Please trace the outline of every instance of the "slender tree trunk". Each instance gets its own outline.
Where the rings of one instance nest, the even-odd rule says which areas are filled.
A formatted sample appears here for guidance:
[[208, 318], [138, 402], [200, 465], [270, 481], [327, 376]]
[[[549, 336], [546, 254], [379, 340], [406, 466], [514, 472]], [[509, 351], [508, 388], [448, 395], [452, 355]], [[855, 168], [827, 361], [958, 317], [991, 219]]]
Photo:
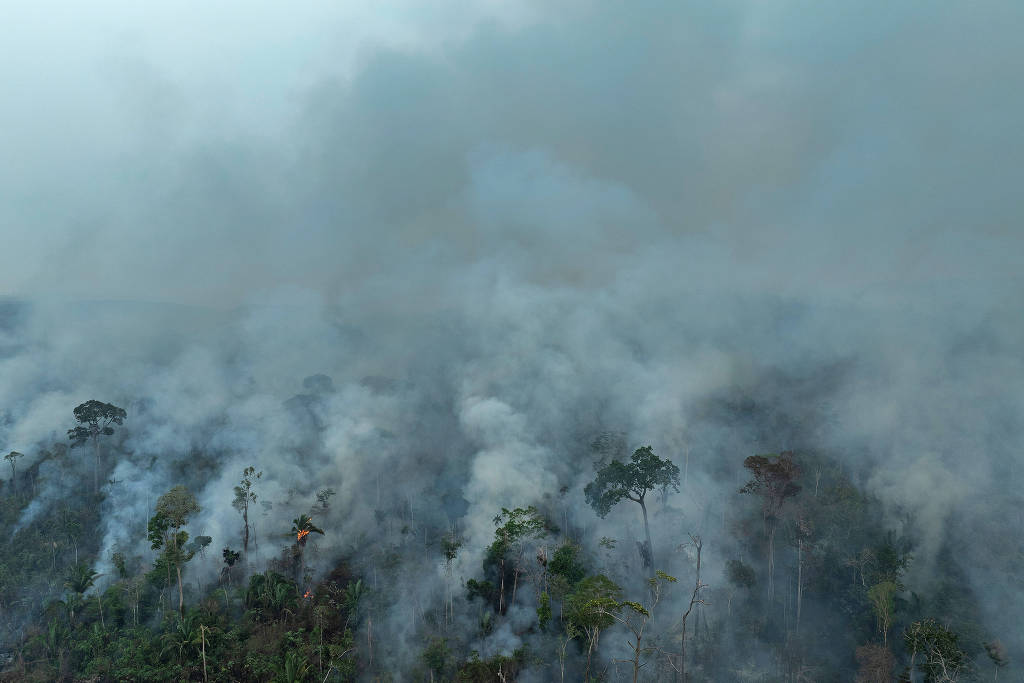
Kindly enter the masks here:
[[179, 613], [183, 619], [184, 614], [183, 609], [183, 596], [182, 579], [180, 565], [176, 564], [177, 579], [178, 583], [179, 595]]
[[566, 650], [568, 643], [571, 639], [567, 635], [562, 644], [559, 661], [560, 661], [560, 679], [561, 683], [564, 683], [565, 666]]
[[596, 629], [593, 633], [589, 633], [589, 640], [587, 656], [587, 663], [585, 673], [584, 681], [589, 682], [590, 678], [589, 674], [591, 668], [592, 654], [597, 637], [597, 632]]
[[773, 599], [774, 595], [774, 541], [776, 529], [774, 522], [768, 529], [768, 597], [769, 601]]
[[247, 500], [242, 510], [244, 525], [243, 546], [243, 550], [247, 555], [247, 551], [249, 539], [249, 528], [247, 512], [248, 510], [248, 504]]
[[649, 561], [650, 559], [650, 573], [652, 577], [655, 576], [655, 567], [656, 565], [649, 527], [648, 516], [646, 506], [643, 498], [641, 497], [638, 501], [642, 509], [646, 542]]
[[519, 570], [517, 566], [514, 570], [514, 579], [513, 592], [511, 597], [510, 606], [514, 604], [518, 583]]
[[504, 589], [505, 585], [504, 562], [503, 558], [500, 564], [500, 579], [499, 602], [499, 614], [503, 614], [504, 604]]
[[94, 493], [98, 494], [98, 472], [100, 461], [100, 446], [98, 437], [94, 435], [93, 437], [94, 447]]
[[201, 624], [200, 627], [201, 633], [202, 649], [203, 671], [204, 678], [204, 682], [208, 681], [207, 670], [207, 666], [205, 650], [205, 632], [206, 626]]
[[683, 478], [683, 488], [685, 491], [686, 487], [688, 478], [688, 468], [690, 449], [689, 445], [686, 446], [685, 453], [684, 467]]
[[802, 604], [802, 539], [798, 539], [798, 565], [797, 588], [796, 617], [796, 629], [799, 630], [801, 618]]
[[686, 679], [685, 666], [686, 668], [686, 630], [687, 620], [695, 604], [702, 604], [703, 600], [699, 596], [700, 590], [704, 587], [700, 580], [702, 560], [702, 540], [700, 536], [690, 535], [697, 553], [696, 564], [696, 572], [695, 585], [688, 608], [682, 617], [681, 649], [680, 666], [681, 682], [685, 683]]

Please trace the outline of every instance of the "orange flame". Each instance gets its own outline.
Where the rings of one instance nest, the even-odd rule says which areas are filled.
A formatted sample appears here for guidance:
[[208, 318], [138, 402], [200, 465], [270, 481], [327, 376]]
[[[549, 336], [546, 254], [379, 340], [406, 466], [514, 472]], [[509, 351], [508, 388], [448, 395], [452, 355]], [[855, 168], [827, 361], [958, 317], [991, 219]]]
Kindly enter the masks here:
[[311, 599], [312, 595], [312, 591], [308, 590], [304, 593], [303, 598], [306, 599]]
[[311, 532], [308, 530], [299, 530], [297, 534], [297, 541], [299, 542], [303, 541], [303, 539]]

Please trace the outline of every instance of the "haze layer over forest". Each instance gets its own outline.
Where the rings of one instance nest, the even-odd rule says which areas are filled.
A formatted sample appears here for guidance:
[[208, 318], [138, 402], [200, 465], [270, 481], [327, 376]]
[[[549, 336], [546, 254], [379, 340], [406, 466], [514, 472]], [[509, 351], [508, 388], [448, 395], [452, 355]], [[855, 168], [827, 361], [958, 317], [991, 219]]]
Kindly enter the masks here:
[[[241, 586], [283, 558], [292, 518], [308, 512], [325, 534], [299, 554], [294, 590], [363, 581], [369, 607], [339, 611], [359, 648], [319, 669], [358, 680], [456, 678], [471, 658], [512, 657], [519, 680], [559, 680], [554, 635], [536, 625], [547, 579], [524, 579], [492, 545], [501, 510], [534, 506], [551, 530], [519, 554], [571, 545], [587, 575], [606, 575], [642, 603], [648, 570], [661, 569], [680, 581], [662, 594], [651, 629], [677, 645], [695, 574], [690, 533], [702, 536], [705, 632], [687, 672], [696, 680], [849, 680], [872, 628], [870, 569], [888, 546], [904, 564], [873, 582], [897, 585], [893, 632], [883, 635], [892, 677], [911, 661], [901, 633], [926, 618], [958, 633], [972, 667], [988, 676], [984, 646], [999, 641], [1012, 672], [1021, 666], [1024, 384], [1019, 168], [1023, 138], [1021, 4], [718, 2], [415, 3], [251, 3], [229, 10], [194, 2], [138, 5], [113, 1], [21, 3], [0, 29], [0, 294], [0, 450], [25, 454], [6, 471], [0, 640], [9, 672], [63, 675], [76, 659], [59, 645], [32, 655], [35, 632], [59, 621], [74, 641], [92, 615], [52, 616], [51, 600], [70, 600], [63, 574], [83, 562], [100, 576], [86, 598], [154, 567], [147, 527], [159, 496], [181, 484], [197, 497], [190, 535], [212, 537], [212, 548], [187, 564], [191, 607], [229, 579]], [[751, 477], [748, 455], [794, 451], [804, 500], [772, 515], [794, 539], [775, 570], [809, 606], [801, 626], [793, 597], [766, 595], [762, 507], [738, 491]], [[583, 491], [604, 465], [645, 445], [680, 468], [679, 487], [647, 502], [657, 567], [644, 566], [642, 518], [628, 500], [600, 518]], [[95, 499], [91, 451], [64, 450], [75, 407], [91, 399], [114, 403], [128, 414], [106, 442]], [[841, 541], [802, 531], [801, 518], [826, 528], [816, 478], [856, 499], [870, 526]], [[592, 668], [586, 639], [561, 651], [565, 678], [631, 676], [621, 634], [602, 639]], [[247, 466], [262, 472], [244, 567], [227, 576], [217, 549], [243, 545], [233, 489]], [[834, 612], [824, 577], [843, 573], [864, 589]], [[467, 583], [515, 576], [520, 595], [467, 594]], [[37, 529], [65, 527], [74, 500], [94, 508], [80, 530], [38, 539]], [[675, 652], [647, 652], [649, 681], [679, 670]], [[139, 619], [157, 630], [178, 614], [160, 595]], [[804, 543], [822, 548], [810, 579], [803, 578]], [[449, 648], [439, 667], [423, 653], [440, 640]], [[14, 556], [14, 547], [42, 553], [39, 567]], [[755, 588], [736, 580], [739, 566], [757, 570]], [[842, 622], [847, 635], [812, 640]], [[25, 596], [18, 571], [38, 579]], [[764, 616], [733, 627], [733, 613]], [[237, 606], [224, 586], [225, 620]], [[798, 679], [796, 661], [818, 671]]]

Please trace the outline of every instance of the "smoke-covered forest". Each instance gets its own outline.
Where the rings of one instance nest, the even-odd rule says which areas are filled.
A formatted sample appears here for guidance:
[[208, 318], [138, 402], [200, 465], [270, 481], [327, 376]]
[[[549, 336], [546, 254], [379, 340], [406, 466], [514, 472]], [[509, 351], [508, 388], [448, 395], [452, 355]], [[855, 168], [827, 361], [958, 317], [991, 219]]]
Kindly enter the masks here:
[[39, 2], [10, 7], [0, 31], [0, 681], [499, 681], [912, 682], [1024, 680], [1024, 234], [1020, 182], [1024, 5], [1016, 2], [532, 2], [251, 3], [231, 8], [200, 3]]

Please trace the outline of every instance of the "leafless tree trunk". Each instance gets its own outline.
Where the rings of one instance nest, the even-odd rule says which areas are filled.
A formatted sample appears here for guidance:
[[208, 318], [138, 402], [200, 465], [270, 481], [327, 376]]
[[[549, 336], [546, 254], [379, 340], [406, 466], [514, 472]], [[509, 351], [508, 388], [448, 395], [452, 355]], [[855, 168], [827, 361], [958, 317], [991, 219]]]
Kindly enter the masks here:
[[179, 594], [179, 613], [182, 618], [184, 614], [183, 607], [183, 596], [182, 579], [180, 565], [176, 563], [176, 569], [178, 586]]
[[652, 577], [655, 576], [655, 569], [656, 565], [649, 527], [647, 509], [643, 497], [638, 500], [641, 506], [643, 515], [646, 545], [647, 544], [648, 557], [650, 561], [650, 572]]
[[802, 598], [802, 539], [798, 539], [797, 549], [798, 557], [797, 595], [796, 610], [796, 629], [799, 630], [801, 618]]
[[707, 586], [701, 583], [702, 545], [702, 538], [698, 535], [690, 534], [691, 542], [696, 551], [696, 575], [694, 589], [687, 609], [682, 618], [681, 648], [680, 665], [680, 676], [682, 683], [686, 682], [686, 630], [687, 620], [695, 605], [703, 605], [707, 603], [700, 596], [700, 591]]
[[243, 542], [243, 552], [247, 554], [250, 532], [248, 518], [248, 500], [246, 497], [242, 510], [244, 527]]
[[203, 668], [204, 682], [208, 681], [207, 670], [207, 666], [205, 650], [205, 632], [207, 627], [201, 624], [200, 626], [202, 646], [202, 654]]
[[98, 433], [94, 432], [93, 436], [94, 450], [94, 493], [98, 493], [98, 471], [100, 463], [100, 446], [98, 437]]

